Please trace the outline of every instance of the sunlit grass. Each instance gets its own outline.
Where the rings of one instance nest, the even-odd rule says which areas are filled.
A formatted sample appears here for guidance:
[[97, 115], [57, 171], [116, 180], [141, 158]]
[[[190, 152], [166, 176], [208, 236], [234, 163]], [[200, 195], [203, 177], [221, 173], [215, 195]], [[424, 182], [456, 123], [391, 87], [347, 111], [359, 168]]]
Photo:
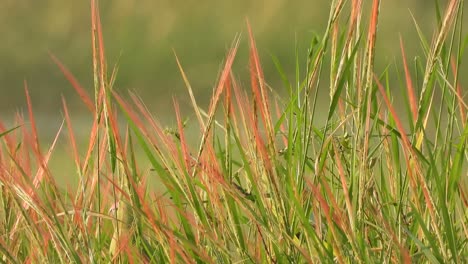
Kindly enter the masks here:
[[[468, 257], [468, 196], [466, 139], [468, 135], [466, 93], [458, 81], [465, 38], [461, 33], [463, 1], [451, 0], [437, 16], [441, 21], [430, 45], [421, 37], [425, 55], [412, 67], [405, 55], [404, 39], [401, 46], [402, 60], [396, 63], [400, 84], [393, 84], [389, 71], [376, 72], [374, 68], [380, 1], [374, 0], [367, 16], [360, 1], [333, 1], [325, 33], [311, 41], [305, 64], [297, 55], [294, 79], [289, 79], [277, 59], [273, 59], [287, 92], [287, 96], [279, 96], [271, 90], [264, 74], [252, 29], [247, 21], [250, 79], [246, 91], [235, 77], [233, 66], [240, 45], [246, 44], [236, 36], [226, 56], [207, 109], [201, 109], [183, 66], [183, 57], [175, 57], [193, 110], [188, 124], [177, 99], [173, 99], [176, 127], [163, 127], [138, 95], [117, 93], [113, 88], [118, 69], [107, 66], [99, 11], [96, 2], [91, 0], [94, 100], [59, 60], [51, 56], [89, 110], [91, 124], [86, 145], [80, 145], [65, 98], [63, 102], [64, 123], [56, 138], [66, 132], [74, 170], [65, 172], [79, 180], [76, 188], [61, 189], [49, 167], [50, 155], [56, 152], [55, 137], [50, 146], [40, 140], [26, 81], [25, 86], [28, 109], [28, 124], [20, 114], [15, 121], [20, 126], [9, 129], [1, 125], [0, 179], [2, 184], [0, 203], [0, 252], [4, 262], [63, 263], [77, 262], [162, 263], [303, 263], [311, 262], [368, 263], [463, 263]], [[329, 94], [328, 108], [323, 107], [318, 92]], [[404, 100], [395, 100], [394, 93], [405, 93]], [[330, 76], [322, 73], [327, 64], [330, 68]], [[147, 186], [150, 181], [156, 184], [155, 189]]]

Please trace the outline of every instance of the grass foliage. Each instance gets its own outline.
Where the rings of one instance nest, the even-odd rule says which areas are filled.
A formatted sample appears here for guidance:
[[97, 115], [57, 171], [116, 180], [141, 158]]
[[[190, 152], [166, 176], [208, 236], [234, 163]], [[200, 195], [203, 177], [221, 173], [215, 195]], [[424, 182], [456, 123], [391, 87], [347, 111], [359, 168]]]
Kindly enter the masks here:
[[[28, 107], [28, 126], [22, 114], [17, 116], [18, 126], [10, 129], [0, 124], [1, 149], [0, 156], [0, 260], [9, 263], [103, 263], [304, 263], [308, 262], [369, 263], [462, 263], [468, 259], [468, 183], [466, 142], [468, 134], [466, 94], [458, 81], [466, 39], [462, 34], [463, 0], [452, 0], [437, 7], [438, 27], [430, 43], [420, 34], [423, 57], [410, 62], [406, 57], [403, 40], [401, 46], [402, 60], [395, 64], [400, 76], [390, 76], [389, 70], [376, 74], [374, 67], [380, 0], [374, 0], [369, 14], [363, 14], [362, 1], [333, 0], [325, 34], [312, 39], [305, 66], [298, 61], [294, 80], [288, 79], [279, 62], [273, 59], [287, 91], [285, 96], [277, 96], [266, 82], [251, 28], [247, 22], [248, 33], [250, 81], [249, 90], [242, 90], [231, 69], [241, 39], [236, 37], [228, 53], [207, 110], [200, 109], [180, 60], [176, 58], [192, 104], [197, 129], [187, 129], [178, 102], [174, 100], [177, 128], [173, 130], [164, 129], [137, 95], [121, 96], [112, 89], [118, 68], [107, 69], [97, 0], [91, 0], [92, 36], [94, 79], [94, 101], [58, 58], [51, 57], [75, 89], [94, 119], [86, 152], [80, 153], [65, 98], [63, 102], [64, 123], [50, 147], [44, 151], [44, 142], [40, 142], [26, 83], [25, 88]], [[69, 177], [80, 177], [77, 190], [61, 190], [47, 166], [62, 129], [66, 133], [77, 170], [64, 172]], [[329, 93], [329, 107], [325, 110], [318, 105], [319, 89]], [[147, 181], [156, 181], [160, 187], [153, 191], [147, 187]], [[403, 92], [405, 100], [394, 101], [393, 93]], [[188, 140], [188, 133], [197, 133], [198, 141]], [[325, 124], [318, 125], [317, 116], [327, 117]], [[322, 74], [323, 67], [330, 67], [330, 77]], [[144, 158], [135, 158], [138, 152], [144, 152]]]

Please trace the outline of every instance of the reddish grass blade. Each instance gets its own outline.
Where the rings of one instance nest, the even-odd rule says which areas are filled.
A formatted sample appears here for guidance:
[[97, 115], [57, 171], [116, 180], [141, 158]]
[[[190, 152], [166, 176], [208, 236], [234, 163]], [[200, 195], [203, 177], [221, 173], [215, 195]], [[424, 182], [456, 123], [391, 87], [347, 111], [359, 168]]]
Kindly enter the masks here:
[[33, 139], [33, 144], [34, 150], [38, 156], [42, 156], [41, 153], [40, 145], [37, 131], [37, 127], [35, 121], [34, 114], [33, 114], [31, 98], [30, 97], [29, 92], [26, 81], [24, 81], [25, 92], [27, 103], [29, 117], [30, 125], [31, 123], [31, 128]]
[[[10, 151], [22, 166], [22, 168], [26, 173], [28, 176], [32, 176], [32, 166], [30, 154], [31, 152], [31, 144], [21, 144], [21, 146], [18, 152], [16, 154], [15, 150], [17, 142], [14, 142], [11, 146]], [[24, 142], [30, 142], [30, 138], [31, 138], [30, 134], [27, 128], [28, 127], [24, 125], [21, 127], [21, 131], [19, 136], [23, 143]], [[16, 118], [16, 122], [18, 123], [25, 124], [25, 122], [24, 118], [22, 114], [17, 114]]]
[[340, 156], [338, 154], [338, 147], [336, 146], [334, 141], [332, 141], [333, 143], [333, 147], [335, 150], [334, 152], [336, 161], [338, 166], [338, 170], [341, 182], [341, 186], [343, 191], [343, 193], [345, 200], [346, 208], [348, 213], [348, 217], [350, 224], [351, 228], [355, 226], [354, 215], [352, 205], [350, 198], [348, 187], [345, 174], [341, 160]]
[[[432, 218], [433, 226], [439, 240], [442, 241], [439, 229], [436, 225], [437, 218], [434, 209], [434, 204], [430, 195], [429, 189], [423, 175], [421, 174], [421, 170], [420, 166], [415, 159], [411, 157], [416, 155], [415, 154], [408, 138], [402, 125], [401, 121], [398, 117], [395, 110], [391, 104], [386, 94], [383, 85], [379, 81], [377, 77], [375, 77], [375, 80], [387, 106], [389, 109], [397, 127], [399, 131], [404, 144], [404, 150], [408, 173], [413, 186], [411, 187], [416, 190], [421, 188], [425, 199], [426, 205]], [[420, 183], [420, 187], [416, 186]], [[413, 175], [413, 171], [415, 172]], [[417, 201], [417, 197], [415, 200]]]
[[90, 110], [93, 114], [95, 110], [92, 101], [89, 96], [85, 90], [78, 81], [73, 75], [53, 54], [49, 53], [49, 55], [54, 62], [59, 68], [78, 94], [83, 102], [89, 110]]
[[[43, 181], [44, 173], [47, 169], [46, 165], [48, 161], [51, 151], [54, 147], [59, 134], [57, 134], [53, 144], [49, 150], [48, 156], [44, 157], [41, 151], [39, 140], [39, 137], [37, 132], [37, 128], [32, 108], [32, 104], [27, 85], [27, 81], [24, 81], [25, 90], [28, 110], [32, 133], [32, 138], [33, 150], [35, 154], [38, 163], [40, 167], [33, 181], [34, 188], [38, 188], [39, 184]], [[60, 133], [62, 127], [61, 125], [59, 132]], [[48, 172], [45, 174], [47, 175], [50, 173]], [[49, 180], [53, 180], [51, 177]]]
[[57, 186], [54, 182], [54, 178], [50, 177], [50, 173], [48, 167], [48, 163], [52, 154], [54, 149], [62, 130], [64, 124], [63, 121], [54, 139], [52, 144], [49, 149], [47, 153], [44, 157], [40, 156], [41, 157], [37, 157], [40, 162], [40, 166], [34, 178], [33, 184], [36, 189], [39, 185], [44, 177], [44, 173], [47, 177], [49, 175], [48, 180], [51, 181], [51, 186]]
[[84, 160], [83, 167], [83, 171], [85, 171], [88, 166], [88, 163], [94, 150], [94, 147], [96, 143], [98, 131], [98, 118], [95, 118], [92, 125], [90, 135], [90, 139], [88, 145], [88, 146]]
[[364, 154], [363, 158], [367, 159], [368, 142], [369, 138], [368, 137], [370, 129], [370, 120], [371, 102], [372, 98], [371, 94], [372, 82], [373, 71], [375, 55], [375, 49], [376, 37], [378, 21], [380, 4], [380, 0], [374, 0], [373, 2], [369, 28], [367, 40], [366, 57], [366, 84], [365, 88], [367, 92], [367, 99], [365, 129]]
[[[158, 153], [163, 162], [167, 165], [167, 161], [164, 154], [162, 152], [162, 147], [164, 147], [171, 152], [173, 156], [178, 155], [177, 148], [172, 139], [164, 131], [151, 114], [142, 101], [133, 94], [130, 95], [134, 103], [144, 118], [144, 120], [150, 124], [152, 131], [149, 131], [143, 122], [133, 110], [131, 106], [122, 99], [117, 93], [113, 92], [115, 98], [129, 116], [129, 117], [142, 133], [153, 145], [153, 146]], [[157, 143], [159, 139], [161, 143]]]
[[[62, 103], [64, 111], [66, 124], [68, 129], [68, 132], [69, 140], [72, 150], [76, 168], [81, 170], [81, 164], [77, 147], [75, 135], [73, 129], [72, 124], [69, 113], [65, 98], [62, 95]], [[91, 103], [91, 105], [91, 111], [93, 108]]]
[[385, 89], [378, 79], [376, 75], [374, 78], [377, 84], [379, 90], [391, 114], [400, 133], [403, 144], [405, 148], [404, 148], [407, 153], [411, 153], [412, 151], [412, 147], [409, 138], [408, 138], [402, 123], [397, 114], [389, 99], [386, 94]]
[[[359, 117], [361, 114], [364, 119], [364, 138], [361, 156], [362, 163], [360, 165], [359, 185], [358, 189], [363, 190], [366, 179], [365, 167], [368, 161], [369, 145], [369, 140], [371, 132], [371, 109], [373, 96], [372, 95], [372, 78], [374, 65], [376, 36], [380, 4], [380, 0], [374, 0], [373, 2], [367, 39], [366, 54], [366, 72], [365, 84], [363, 92], [359, 98], [359, 105], [362, 107], [359, 112]], [[358, 197], [358, 209], [357, 207], [358, 217], [360, 217], [363, 211], [363, 192], [359, 192]], [[364, 109], [364, 103], [366, 104]]]
[[105, 88], [105, 74], [106, 70], [105, 61], [104, 46], [102, 32], [102, 28], [99, 11], [99, 7], [96, 0], [91, 0], [91, 20], [92, 36], [93, 66], [95, 90], [96, 109], [99, 105], [98, 103], [99, 95], [99, 91], [104, 90]]
[[[354, 0], [352, 1], [351, 10], [350, 22], [351, 20], [350, 27], [350, 28], [354, 28], [358, 20], [360, 19], [362, 7], [362, 0]], [[350, 30], [351, 32], [351, 29]]]
[[[219, 81], [213, 97], [210, 103], [208, 114], [208, 121], [204, 131], [202, 137], [196, 159], [195, 163], [197, 164], [200, 158], [204, 148], [214, 117], [215, 111], [217, 108], [219, 100], [224, 89], [226, 85], [225, 84], [229, 76], [232, 67], [239, 43], [239, 38], [236, 38], [232, 47], [228, 55], [226, 60], [225, 65], [221, 73], [220, 79]], [[192, 177], [196, 172], [196, 170], [193, 170]]]
[[[265, 88], [265, 84], [263, 72], [261, 66], [259, 57], [251, 27], [249, 22], [247, 19], [247, 28], [249, 33], [250, 53], [250, 73], [252, 89], [253, 93], [254, 93], [256, 105], [260, 106], [260, 111], [265, 128], [267, 130], [268, 142], [268, 146], [270, 151], [270, 155], [274, 155], [275, 151], [273, 127], [271, 117], [269, 104], [269, 100], [267, 96], [267, 92]], [[258, 110], [254, 108], [254, 111]], [[256, 117], [256, 113], [254, 112], [254, 113]]]
[[102, 26], [101, 22], [99, 9], [98, 5], [95, 5], [95, 11], [96, 9], [95, 16], [96, 14], [95, 23], [97, 22], [97, 31], [96, 33], [98, 37], [98, 49], [99, 53], [100, 73], [100, 81], [101, 89], [105, 89], [106, 73], [105, 53], [103, 35], [102, 30]]
[[[326, 197], [324, 197], [320, 191], [320, 187], [313, 184], [311, 181], [307, 180], [307, 183], [315, 198], [318, 204], [323, 211], [323, 215], [324, 215], [327, 221], [328, 226], [332, 234], [335, 238], [337, 237], [335, 227], [335, 223], [342, 230], [342, 224], [341, 217], [335, 212], [341, 210], [337, 207], [331, 208], [327, 201]], [[336, 247], [336, 243], [335, 242], [332, 246], [335, 248], [334, 252], [338, 253], [342, 250]], [[321, 217], [318, 214], [316, 217], [317, 218]], [[335, 241], [339, 241], [338, 239]], [[324, 181], [321, 182], [324, 183]]]
[[402, 56], [405, 75], [406, 81], [407, 92], [411, 110], [413, 117], [413, 122], [416, 122], [418, 115], [418, 107], [415, 94], [414, 89], [412, 82], [410, 73], [408, 68], [406, 56], [404, 49], [403, 42], [403, 41], [400, 35], [400, 45]]
[[97, 55], [98, 57], [96, 45], [97, 23], [97, 13], [96, 15], [97, 9], [96, 2], [95, 0], [91, 0], [91, 28], [92, 50], [93, 72], [94, 83], [95, 93], [95, 105], [96, 111], [99, 111], [98, 105], [99, 91], [98, 67], [97, 60]]

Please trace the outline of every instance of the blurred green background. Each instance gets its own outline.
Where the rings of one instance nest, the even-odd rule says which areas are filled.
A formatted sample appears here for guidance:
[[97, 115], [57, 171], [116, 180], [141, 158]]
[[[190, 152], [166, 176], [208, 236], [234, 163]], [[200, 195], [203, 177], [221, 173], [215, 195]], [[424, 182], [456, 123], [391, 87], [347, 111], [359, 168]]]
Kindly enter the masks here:
[[[330, 7], [330, 0], [291, 1], [281, 0], [196, 1], [192, 0], [102, 0], [100, 6], [109, 69], [118, 64], [119, 70], [115, 88], [125, 94], [127, 90], [134, 91], [141, 96], [158, 119], [171, 126], [175, 121], [172, 111], [172, 96], [177, 97], [182, 107], [189, 105], [187, 93], [175, 61], [173, 50], [177, 53], [190, 80], [200, 104], [206, 107], [227, 50], [238, 32], [243, 36], [234, 69], [242, 85], [248, 89], [248, 48], [245, 18], [250, 19], [268, 83], [280, 93], [284, 91], [279, 76], [272, 62], [271, 54], [278, 58], [288, 76], [294, 80], [295, 47], [298, 47], [300, 61], [305, 62], [307, 48], [314, 33], [320, 36], [324, 33]], [[79, 141], [84, 142], [89, 132], [91, 117], [66, 79], [49, 57], [49, 53], [53, 54], [67, 66], [91, 95], [93, 95], [91, 50], [90, 1], [37, 0], [0, 0], [0, 120], [9, 124], [17, 111], [26, 113], [23, 81], [27, 80], [40, 133], [46, 141], [43, 146], [47, 148], [63, 120], [61, 101], [62, 94], [67, 99]], [[430, 42], [436, 27], [434, 0], [393, 0], [382, 1], [377, 42], [376, 72], [381, 72], [391, 62], [401, 67], [399, 44], [399, 34], [404, 39], [407, 55], [410, 60], [416, 55], [423, 55], [412, 15]], [[52, 167], [61, 172], [73, 168], [73, 161], [64, 136], [58, 154], [52, 157]], [[63, 183], [76, 182], [76, 178], [60, 174], [58, 178]], [[368, 14], [371, 1], [363, 1]], [[325, 71], [322, 83], [325, 87], [328, 77]], [[367, 26], [368, 17], [363, 17], [363, 28]], [[322, 88], [324, 96], [329, 93]], [[395, 65], [390, 68], [395, 72]], [[319, 100], [325, 104], [327, 100]]]
[[[186, 91], [176, 65], [172, 48], [176, 51], [202, 104], [207, 102], [227, 49], [237, 33], [242, 33], [242, 43], [236, 63], [236, 72], [246, 87], [249, 79], [243, 78], [248, 72], [247, 48], [245, 19], [249, 17], [256, 37], [267, 80], [280, 91], [279, 77], [271, 60], [271, 54], [277, 56], [288, 74], [293, 77], [295, 45], [299, 48], [301, 58], [305, 58], [305, 52], [314, 31], [320, 35], [324, 32], [331, 0], [294, 1], [280, 0], [237, 1], [149, 0], [109, 0], [100, 1], [100, 5], [109, 69], [118, 62], [119, 70], [116, 88], [122, 91], [131, 90], [136, 91], [156, 113], [172, 106], [171, 96], [175, 96], [184, 102]], [[92, 82], [90, 28], [90, 1], [74, 1], [52, 0], [41, 1], [25, 0], [1, 0], [0, 5], [0, 89], [0, 117], [10, 117], [25, 106], [23, 80], [27, 80], [36, 112], [47, 117], [60, 115], [61, 104], [60, 97], [64, 94], [75, 114], [84, 110], [73, 90], [49, 57], [49, 52], [57, 56], [92, 94]], [[400, 62], [399, 33], [403, 36], [409, 56], [422, 54], [411, 13], [430, 40], [435, 27], [434, 2], [423, 0], [382, 1], [377, 53], [378, 68], [382, 69], [390, 62]], [[371, 1], [364, 1], [368, 11]]]

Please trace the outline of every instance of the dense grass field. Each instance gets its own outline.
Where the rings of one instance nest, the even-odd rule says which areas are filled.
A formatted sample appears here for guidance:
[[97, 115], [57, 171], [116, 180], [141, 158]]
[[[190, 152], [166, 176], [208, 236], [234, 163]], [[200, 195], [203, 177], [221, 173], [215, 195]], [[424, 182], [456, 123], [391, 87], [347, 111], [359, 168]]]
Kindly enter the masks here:
[[[24, 84], [28, 112], [16, 116], [16, 125], [7, 126], [0, 122], [0, 257], [6, 263], [376, 263], [465, 263], [468, 259], [468, 153], [466, 149], [468, 122], [465, 84], [458, 81], [465, 63], [462, 59], [468, 37], [463, 35], [463, 0], [450, 0], [436, 6], [437, 27], [433, 36], [419, 35], [422, 53], [416, 58], [406, 57], [404, 38], [400, 40], [402, 59], [377, 73], [374, 66], [378, 34], [380, 0], [374, 0], [368, 10], [358, 1], [333, 0], [324, 34], [312, 37], [305, 62], [296, 55], [295, 77], [289, 78], [278, 59], [261, 63], [255, 41], [255, 31], [246, 20], [246, 34], [235, 37], [227, 53], [208, 107], [201, 108], [183, 66], [184, 58], [174, 54], [193, 111], [186, 117], [180, 110], [179, 98], [172, 98], [176, 119], [174, 128], [164, 128], [136, 93], [117, 93], [114, 89], [118, 66], [107, 65], [102, 27], [97, 1], [91, 0], [91, 35], [94, 94], [90, 95], [58, 57], [50, 56], [87, 108], [91, 122], [86, 142], [78, 141], [66, 97], [62, 99], [64, 122], [52, 143], [42, 141], [26, 80]], [[70, 152], [69, 160], [76, 167], [69, 171], [51, 170], [49, 162], [56, 151], [56, 143], [61, 136], [67, 139]], [[238, 80], [232, 67], [240, 46], [248, 46], [249, 80]], [[270, 86], [261, 64], [274, 63], [286, 93], [281, 96]], [[67, 188], [57, 183], [57, 176], [78, 179], [78, 188]], [[328, 94], [326, 103], [318, 94]]]

